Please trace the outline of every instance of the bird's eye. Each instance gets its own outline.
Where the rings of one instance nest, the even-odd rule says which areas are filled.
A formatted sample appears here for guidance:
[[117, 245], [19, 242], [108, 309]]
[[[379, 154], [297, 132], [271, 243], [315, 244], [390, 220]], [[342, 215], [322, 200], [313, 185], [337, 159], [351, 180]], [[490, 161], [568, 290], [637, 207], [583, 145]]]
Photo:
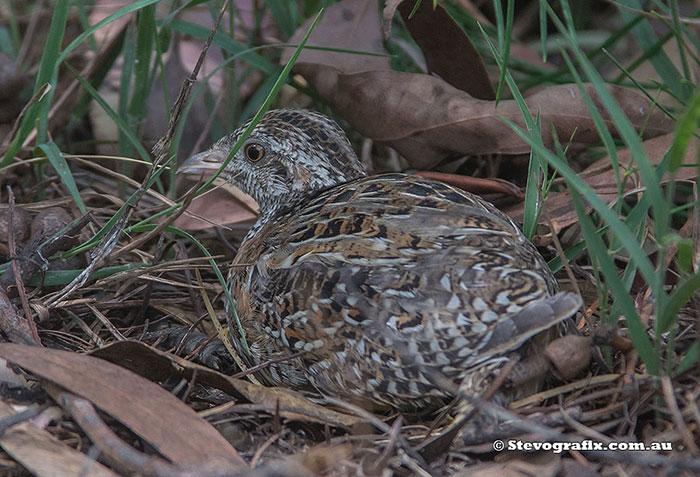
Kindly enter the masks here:
[[257, 143], [250, 143], [245, 146], [244, 151], [247, 158], [252, 162], [257, 162], [261, 160], [265, 155], [265, 148], [261, 145]]

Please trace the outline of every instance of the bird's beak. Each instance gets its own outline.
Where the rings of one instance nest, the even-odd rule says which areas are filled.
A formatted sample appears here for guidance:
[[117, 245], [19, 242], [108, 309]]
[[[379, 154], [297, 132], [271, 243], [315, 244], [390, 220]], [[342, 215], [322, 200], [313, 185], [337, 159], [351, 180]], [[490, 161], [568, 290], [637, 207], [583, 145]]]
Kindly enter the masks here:
[[211, 177], [221, 166], [227, 156], [223, 151], [209, 150], [197, 154], [187, 159], [178, 169], [177, 173], [190, 176], [205, 177]]

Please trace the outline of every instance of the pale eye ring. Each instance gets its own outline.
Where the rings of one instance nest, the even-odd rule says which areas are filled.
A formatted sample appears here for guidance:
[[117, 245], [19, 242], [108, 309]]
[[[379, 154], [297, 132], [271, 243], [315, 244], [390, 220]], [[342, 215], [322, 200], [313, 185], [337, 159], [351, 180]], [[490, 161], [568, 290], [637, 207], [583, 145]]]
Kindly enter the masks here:
[[244, 146], [244, 151], [246, 158], [252, 162], [258, 162], [264, 158], [266, 152], [264, 146], [258, 143], [249, 143]]

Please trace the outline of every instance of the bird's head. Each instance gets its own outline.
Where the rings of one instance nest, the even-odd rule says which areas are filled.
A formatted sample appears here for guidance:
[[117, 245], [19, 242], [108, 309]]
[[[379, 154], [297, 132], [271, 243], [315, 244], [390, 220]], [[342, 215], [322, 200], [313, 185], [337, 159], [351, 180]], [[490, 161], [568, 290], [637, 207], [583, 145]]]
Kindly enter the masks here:
[[[267, 112], [218, 178], [238, 187], [251, 196], [258, 202], [262, 216], [271, 217], [276, 211], [290, 207], [307, 200], [318, 192], [366, 175], [366, 171], [358, 159], [342, 129], [331, 119], [321, 114], [304, 110], [280, 109]], [[248, 122], [232, 133], [222, 138], [208, 150], [190, 157], [179, 169], [179, 173], [196, 176], [211, 176], [218, 170], [247, 126]]]

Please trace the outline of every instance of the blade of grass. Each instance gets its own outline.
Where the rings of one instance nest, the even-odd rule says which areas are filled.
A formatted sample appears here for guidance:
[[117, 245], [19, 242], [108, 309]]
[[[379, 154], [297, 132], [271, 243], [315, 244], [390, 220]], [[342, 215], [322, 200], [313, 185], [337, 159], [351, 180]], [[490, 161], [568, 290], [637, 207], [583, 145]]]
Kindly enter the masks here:
[[[62, 44], [66, 26], [69, 4], [69, 0], [58, 0], [54, 9], [51, 23], [41, 60], [39, 73], [35, 85], [35, 90], [45, 83], [49, 83], [54, 87], [57, 80], [58, 67], [57, 69], [59, 53]], [[48, 123], [48, 113], [53, 95], [54, 88], [51, 89], [43, 100], [38, 103], [38, 111], [37, 142], [45, 142]]]
[[682, 281], [674, 290], [669, 297], [665, 307], [659, 311], [658, 322], [657, 326], [660, 333], [666, 333], [675, 324], [678, 314], [681, 309], [689, 300], [700, 287], [700, 273], [696, 273]]
[[676, 124], [674, 139], [669, 154], [669, 170], [674, 173], [683, 165], [687, 149], [693, 136], [697, 136], [698, 126], [700, 119], [700, 87], [698, 87], [688, 105], [686, 112]]
[[[528, 171], [524, 203], [523, 218], [523, 232], [530, 241], [535, 232], [541, 210], [540, 196], [539, 192], [542, 184], [546, 178], [546, 170], [542, 165], [538, 157], [533, 150], [531, 150]], [[536, 127], [532, 133], [541, 137], [541, 119], [540, 112], [538, 109], [536, 120]]]
[[[36, 91], [48, 82], [54, 90], [58, 67], [79, 44], [99, 29], [117, 19], [132, 12], [151, 4], [158, 2], [160, 0], [139, 0], [124, 7], [96, 24], [76, 37], [51, 64], [47, 58], [46, 69], [51, 66], [52, 70], [43, 73], [53, 81], [38, 82], [42, 75], [37, 76]], [[38, 118], [42, 102], [33, 106], [26, 114], [16, 135], [1, 162], [0, 167], [6, 166], [18, 152]], [[58, 25], [62, 20], [63, 8], [68, 6], [68, 0], [59, 0], [54, 10], [54, 15], [52, 19], [52, 26], [56, 21]], [[50, 43], [60, 49], [62, 41]], [[56, 27], [56, 31], [64, 29], [66, 25], [62, 28]], [[49, 104], [51, 97], [45, 99]], [[45, 51], [45, 55], [51, 54]], [[42, 68], [44, 64], [42, 56]]]
[[[152, 84], [150, 71], [152, 61], [153, 43], [157, 33], [155, 17], [155, 5], [150, 5], [145, 7], [138, 12], [136, 44], [134, 70], [134, 88], [129, 107], [129, 115], [131, 119], [130, 123], [134, 130], [138, 131], [138, 126], [145, 115]], [[130, 76], [127, 80], [131, 80]]]
[[496, 13], [499, 41], [499, 45], [501, 52], [500, 72], [495, 99], [496, 107], [500, 101], [503, 88], [510, 55], [510, 46], [512, 34], [514, 11], [514, 0], [507, 0], [505, 26], [504, 28], [500, 0], [494, 0], [494, 8]]
[[135, 134], [126, 123], [111, 107], [92, 86], [92, 85], [81, 76], [80, 73], [73, 69], [70, 65], [66, 64], [66, 67], [88, 93], [110, 117], [117, 125], [119, 129], [139, 154], [143, 160], [150, 163], [151, 159], [149, 154], [141, 144]]
[[[659, 48], [649, 59], [658, 75], [660, 76], [664, 84], [679, 98], [686, 99], [688, 95], [687, 90], [680, 79], [681, 75], [666, 54]], [[631, 31], [641, 49], [646, 52], [655, 47], [658, 37], [649, 23], [648, 19], [645, 18]], [[636, 10], [643, 10], [643, 7], [638, 0], [617, 0], [618, 3]], [[620, 8], [620, 14], [625, 21], [629, 21], [637, 15], [637, 14], [625, 8]], [[666, 36], [669, 40], [672, 35], [672, 33]]]
[[52, 141], [38, 146], [46, 155], [49, 161], [56, 171], [59, 177], [66, 187], [81, 213], [86, 215], [87, 211], [83, 202], [67, 162], [56, 144]]
[[265, 4], [272, 14], [275, 20], [275, 24], [280, 28], [283, 38], [290, 38], [293, 34], [297, 26], [298, 22], [297, 7], [296, 2], [291, 2], [280, 0], [265, 0]]
[[686, 354], [681, 361], [676, 369], [676, 375], [680, 374], [688, 370], [697, 365], [699, 360], [700, 342], [696, 341], [688, 350]]
[[539, 0], [539, 18], [540, 40], [540, 46], [542, 54], [542, 61], [547, 63], [547, 16], [546, 12], [545, 5], [546, 0]]
[[570, 189], [572, 201], [579, 217], [579, 223], [591, 258], [598, 264], [606, 279], [606, 284], [610, 286], [615, 296], [615, 301], [619, 303], [625, 315], [631, 338], [640, 357], [652, 375], [658, 375], [659, 369], [659, 355], [648, 336], [627, 289], [619, 278], [617, 269], [612, 259], [608, 254], [607, 248], [598, 234], [584, 206], [580, 195], [576, 189]]
[[[39, 142], [45, 142], [46, 132], [46, 122], [56, 80], [56, 64], [62, 42], [66, 24], [69, 4], [69, 0], [58, 0], [55, 6], [39, 68], [34, 88], [35, 94], [47, 84], [52, 85], [43, 97], [29, 107], [14, 138], [0, 165], [1, 166], [7, 165], [20, 149], [24, 140], [32, 129], [37, 125], [39, 133], [37, 137]], [[39, 124], [36, 124], [38, 118]]]
[[559, 20], [554, 11], [550, 9], [550, 17], [560, 31], [567, 39], [568, 45], [576, 58], [577, 62], [593, 85], [601, 101], [615, 123], [618, 132], [628, 147], [638, 167], [646, 188], [646, 192], [649, 196], [654, 214], [655, 233], [657, 237], [663, 237], [666, 233], [668, 226], [668, 207], [655, 170], [651, 164], [638, 136], [634, 128], [607, 88], [603, 79], [587, 58], [577, 44], [573, 27], [573, 19], [567, 1], [561, 1], [562, 9], [565, 18], [566, 26]]

